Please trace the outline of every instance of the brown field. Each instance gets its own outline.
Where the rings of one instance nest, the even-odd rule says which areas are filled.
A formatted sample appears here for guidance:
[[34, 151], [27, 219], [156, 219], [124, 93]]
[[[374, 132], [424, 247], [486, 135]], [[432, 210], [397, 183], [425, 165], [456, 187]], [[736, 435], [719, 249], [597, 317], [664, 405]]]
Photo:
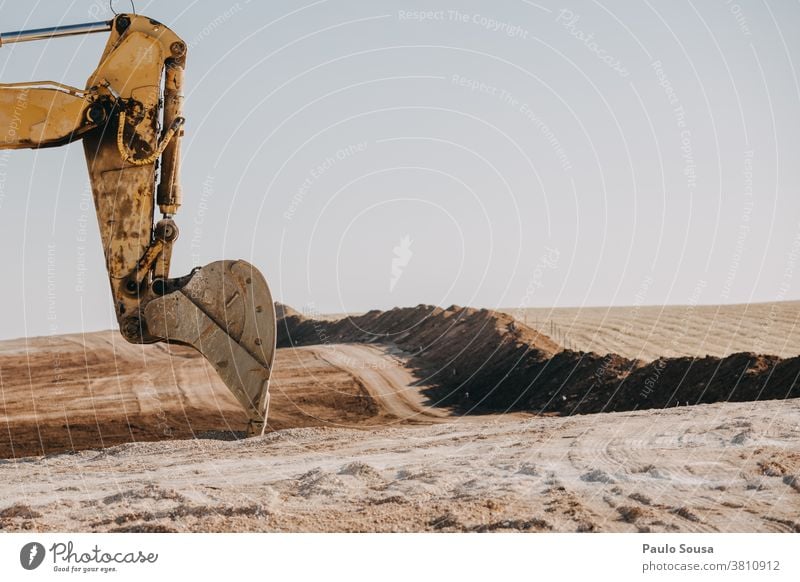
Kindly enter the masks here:
[[800, 301], [713, 306], [667, 306], [501, 309], [522, 322], [548, 335], [566, 348], [603, 354], [615, 353], [631, 359], [653, 360], [659, 357], [676, 357], [681, 356], [702, 357], [708, 355], [722, 357], [739, 352], [774, 355], [786, 358], [800, 355]]

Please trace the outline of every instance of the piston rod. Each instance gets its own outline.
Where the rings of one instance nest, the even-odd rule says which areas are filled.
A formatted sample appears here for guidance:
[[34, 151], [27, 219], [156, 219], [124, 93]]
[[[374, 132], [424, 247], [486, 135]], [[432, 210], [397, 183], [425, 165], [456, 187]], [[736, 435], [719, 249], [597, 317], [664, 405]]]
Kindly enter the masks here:
[[98, 22], [68, 25], [63, 25], [45, 28], [0, 33], [0, 45], [23, 42], [41, 40], [53, 38], [111, 31], [113, 21], [100, 21]]

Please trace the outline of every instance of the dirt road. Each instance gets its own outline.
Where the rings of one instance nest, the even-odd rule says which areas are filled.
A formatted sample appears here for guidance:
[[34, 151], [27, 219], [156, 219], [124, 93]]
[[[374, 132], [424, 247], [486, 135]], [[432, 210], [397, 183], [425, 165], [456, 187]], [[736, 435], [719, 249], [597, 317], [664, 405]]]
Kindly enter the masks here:
[[261, 438], [232, 442], [202, 440], [128, 444], [104, 450], [0, 462], [0, 528], [7, 531], [573, 531], [800, 531], [800, 401], [709, 404], [658, 411], [588, 415], [569, 418], [461, 418], [446, 423], [365, 430], [313, 428], [280, 431]]
[[296, 349], [310, 350], [332, 365], [350, 374], [370, 395], [383, 411], [401, 421], [407, 421], [428, 423], [441, 421], [451, 415], [446, 410], [432, 407], [415, 384], [416, 380], [410, 370], [406, 367], [401, 353], [385, 345], [349, 344], [337, 344], [329, 346], [313, 346]]

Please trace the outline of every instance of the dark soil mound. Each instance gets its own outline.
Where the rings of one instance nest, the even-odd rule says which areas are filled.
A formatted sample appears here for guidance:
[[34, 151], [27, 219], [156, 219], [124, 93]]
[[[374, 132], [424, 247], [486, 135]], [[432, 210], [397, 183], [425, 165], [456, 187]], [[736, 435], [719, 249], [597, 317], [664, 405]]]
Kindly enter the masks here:
[[280, 320], [286, 317], [293, 316], [301, 317], [301, 314], [290, 306], [283, 304], [279, 302], [275, 302], [275, 311], [277, 320]]
[[741, 353], [722, 358], [663, 358], [647, 364], [614, 354], [603, 355], [565, 350], [548, 337], [502, 313], [455, 306], [445, 309], [422, 305], [413, 308], [396, 308], [389, 311], [372, 311], [360, 316], [331, 321], [307, 319], [294, 312], [279, 321], [278, 347], [357, 342], [393, 344], [410, 355], [409, 362], [431, 399], [439, 404], [473, 412], [491, 412], [518, 410], [567, 414], [631, 410], [724, 401], [745, 401], [799, 397], [800, 357], [782, 360], [778, 357]]

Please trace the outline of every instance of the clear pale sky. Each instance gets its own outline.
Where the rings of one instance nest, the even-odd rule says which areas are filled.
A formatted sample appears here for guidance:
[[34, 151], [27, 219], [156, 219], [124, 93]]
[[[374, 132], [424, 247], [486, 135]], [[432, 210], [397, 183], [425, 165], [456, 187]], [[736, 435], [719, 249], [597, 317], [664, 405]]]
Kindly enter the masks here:
[[[359, 311], [422, 303], [490, 307], [718, 303], [800, 299], [800, 87], [798, 77], [800, 3], [775, 1], [509, 2], [178, 1], [136, 2], [136, 10], [168, 25], [189, 43], [183, 159], [184, 206], [176, 218], [181, 230], [173, 261], [174, 276], [220, 258], [246, 258], [263, 270], [277, 300], [323, 312]], [[0, 152], [0, 240], [4, 283], [0, 289], [0, 338], [85, 331], [115, 327], [81, 145], [44, 150]], [[81, 87], [97, 63], [107, 37], [98, 35], [0, 47], [0, 81], [54, 80]], [[25, 2], [0, 0], [0, 31], [110, 19], [107, 1]]]

